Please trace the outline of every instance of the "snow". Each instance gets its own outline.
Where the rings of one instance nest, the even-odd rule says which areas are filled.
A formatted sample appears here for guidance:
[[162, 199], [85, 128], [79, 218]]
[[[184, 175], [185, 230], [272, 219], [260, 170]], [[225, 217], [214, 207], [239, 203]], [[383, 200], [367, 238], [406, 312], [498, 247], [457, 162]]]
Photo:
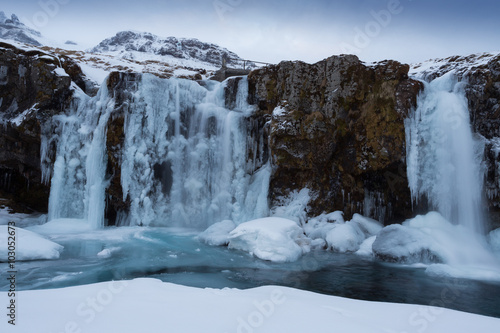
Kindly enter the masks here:
[[439, 261], [440, 259], [436, 258], [437, 254], [432, 251], [434, 244], [422, 231], [414, 228], [410, 228], [400, 225], [390, 225], [383, 229], [377, 236], [372, 246], [373, 251], [376, 257], [385, 261], [405, 263], [410, 264], [418, 262], [426, 262]]
[[0, 262], [6, 262], [8, 259], [8, 241], [12, 240], [8, 237], [14, 235], [9, 234], [9, 231], [15, 230], [14, 238], [15, 246], [15, 260], [18, 261], [34, 260], [49, 259], [58, 259], [61, 251], [64, 250], [62, 246], [42, 237], [34, 232], [17, 227], [10, 227], [6, 225], [0, 225]]
[[225, 220], [214, 224], [209, 227], [203, 232], [197, 236], [199, 240], [209, 245], [214, 246], [221, 246], [229, 244], [229, 236], [230, 232], [236, 228], [236, 226], [234, 222], [230, 220]]
[[373, 248], [372, 250], [373, 244], [377, 236], [371, 236], [363, 241], [360, 245], [358, 250], [355, 252], [357, 255], [364, 256], [373, 256]]
[[337, 224], [333, 229], [328, 232], [326, 236], [326, 240], [328, 247], [337, 252], [354, 252], [359, 249], [359, 245], [363, 242], [364, 238], [363, 234], [357, 226], [352, 223]]
[[[372, 248], [376, 257], [385, 261], [409, 264], [421, 263], [430, 264], [425, 273], [432, 275], [439, 275], [452, 276], [460, 278], [500, 281], [500, 260], [494, 256], [491, 246], [487, 243], [485, 238], [471, 232], [462, 226], [452, 224], [437, 212], [430, 212], [425, 215], [419, 215], [414, 218], [404, 222], [403, 225], [393, 225], [385, 227], [377, 236]], [[490, 242], [494, 246], [496, 236], [490, 237]]]
[[273, 217], [268, 217], [254, 220], [243, 223], [237, 226], [230, 234], [228, 247], [231, 249], [236, 249], [248, 252], [263, 260], [268, 260], [278, 262], [289, 262], [297, 260], [303, 253], [310, 249], [305, 244], [300, 241], [304, 240], [303, 231], [296, 222], [288, 219]]
[[31, 108], [24, 111], [18, 115], [14, 118], [10, 120], [10, 123], [15, 126], [18, 127], [21, 125], [28, 115], [29, 115], [34, 111], [36, 111], [36, 105]]
[[54, 69], [54, 71], [58, 76], [63, 77], [69, 77], [69, 76], [63, 68], [59, 67], [58, 67]]
[[[359, 332], [366, 333], [418, 332], [435, 333], [449, 332], [458, 333], [474, 332], [489, 333], [497, 332], [500, 325], [500, 319], [472, 314], [431, 306], [399, 304], [363, 301], [319, 294], [285, 287], [267, 286], [247, 290], [229, 289], [204, 289], [181, 286], [152, 279], [141, 278], [127, 281], [114, 281], [67, 288], [18, 292], [16, 326], [7, 323], [7, 318], [0, 322], [0, 332], [86, 332], [99, 333], [118, 332], [122, 333], [131, 332], [219, 333], [232, 332], [242, 333], [311, 332], [325, 332], [333, 331], [355, 333]], [[7, 299], [7, 292], [0, 292], [1, 299]]]
[[85, 62], [78, 62], [79, 65], [86, 77], [90, 79], [96, 83], [100, 85], [101, 84], [105, 81], [108, 76], [110, 72], [102, 68], [97, 67]]
[[275, 217], [281, 217], [293, 220], [303, 225], [307, 219], [307, 214], [308, 204], [312, 197], [309, 188], [305, 188], [298, 191], [293, 191], [287, 196], [282, 197], [277, 199], [277, 204], [272, 208], [271, 215]]
[[474, 69], [484, 67], [492, 60], [500, 54], [497, 52], [493, 52], [491, 53], [481, 53], [464, 56], [453, 56], [441, 59], [432, 59], [419, 63], [411, 65], [409, 73], [409, 76], [421, 79], [426, 80], [428, 76], [436, 75], [441, 76], [452, 71], [455, 71], [461, 74]]
[[273, 110], [272, 115], [274, 117], [280, 117], [285, 115], [289, 112], [286, 109], [281, 106], [278, 106]]
[[29, 230], [42, 234], [52, 235], [57, 234], [79, 233], [86, 232], [92, 230], [92, 226], [84, 219], [78, 219], [62, 218], [52, 220], [44, 224], [28, 227]]
[[[382, 225], [378, 221], [362, 216], [358, 214], [354, 214], [352, 220], [345, 222], [341, 211], [337, 211], [329, 214], [324, 214], [308, 220], [304, 227], [305, 234], [313, 240], [323, 239], [328, 248], [336, 252], [355, 252], [359, 250], [362, 243], [368, 238], [377, 234], [382, 229]], [[321, 245], [321, 241], [317, 244]]]

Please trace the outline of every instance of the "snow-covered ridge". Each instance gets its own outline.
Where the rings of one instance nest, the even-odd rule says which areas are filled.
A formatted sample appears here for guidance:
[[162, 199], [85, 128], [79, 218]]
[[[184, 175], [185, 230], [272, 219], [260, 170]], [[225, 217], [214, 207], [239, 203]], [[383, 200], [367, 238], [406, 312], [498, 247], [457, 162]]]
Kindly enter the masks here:
[[175, 64], [182, 65], [192, 66], [192, 63], [203, 64], [214, 70], [222, 65], [222, 58], [226, 58], [229, 64], [240, 57], [234, 53], [226, 49], [214, 44], [202, 42], [197, 39], [192, 38], [160, 37], [150, 33], [146, 32], [123, 31], [116, 34], [116, 35], [103, 41], [95, 47], [89, 50], [89, 52], [103, 54], [109, 54], [119, 58], [142, 61], [147, 60], [175, 60]]
[[480, 53], [464, 56], [451, 56], [446, 58], [436, 59], [432, 59], [419, 63], [411, 65], [409, 73], [410, 76], [425, 80], [430, 81], [437, 77], [440, 77], [453, 70], [457, 76], [463, 76], [465, 73], [479, 69], [487, 69], [489, 63], [493, 60], [500, 61], [500, 52], [494, 52], [492, 53]]
[[42, 45], [38, 40], [41, 36], [40, 32], [32, 29], [23, 24], [15, 14], [12, 14], [10, 18], [7, 17], [3, 11], [0, 11], [0, 38], [3, 39], [16, 41], [33, 45], [38, 46]]

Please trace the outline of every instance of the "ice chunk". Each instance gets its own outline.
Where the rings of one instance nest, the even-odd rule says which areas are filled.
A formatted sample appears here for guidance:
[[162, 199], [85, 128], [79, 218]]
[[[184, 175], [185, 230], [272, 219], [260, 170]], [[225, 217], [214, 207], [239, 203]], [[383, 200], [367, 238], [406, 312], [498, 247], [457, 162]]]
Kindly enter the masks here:
[[281, 217], [293, 220], [303, 225], [306, 221], [308, 204], [311, 199], [310, 190], [306, 188], [304, 188], [298, 192], [294, 191], [287, 196], [279, 198], [280, 205], [275, 206], [272, 210], [272, 216]]
[[250, 253], [261, 259], [279, 262], [289, 262], [297, 260], [302, 254], [308, 250], [307, 244], [299, 245], [304, 240], [303, 231], [294, 221], [288, 219], [273, 217], [258, 219], [243, 223], [237, 227], [230, 233], [229, 244], [229, 248], [242, 250]]
[[357, 255], [366, 256], [372, 256], [373, 254], [372, 246], [376, 238], [376, 236], [371, 236], [363, 241], [356, 252]]
[[328, 232], [326, 236], [326, 240], [328, 247], [335, 251], [340, 252], [354, 252], [358, 250], [360, 245], [365, 238], [363, 233], [359, 227], [356, 223], [345, 223], [336, 225], [333, 229]]
[[339, 211], [327, 214], [322, 214], [309, 220], [304, 226], [305, 234], [313, 240], [322, 239], [325, 241], [329, 248], [337, 252], [354, 252], [358, 250], [362, 242], [368, 237], [374, 236], [382, 229], [382, 225], [377, 221], [355, 213], [351, 221], [344, 222], [343, 213]]
[[225, 220], [214, 224], [208, 228], [198, 236], [199, 240], [209, 245], [214, 246], [221, 246], [229, 244], [229, 235], [231, 231], [235, 229], [236, 226], [234, 222], [230, 220]]
[[15, 251], [15, 260], [18, 261], [32, 260], [53, 259], [58, 259], [63, 248], [64, 247], [47, 239], [31, 231], [16, 227], [9, 227], [5, 225], [0, 225], [0, 261], [5, 263], [8, 259], [8, 250], [9, 230], [15, 229], [15, 240], [16, 244]]
[[350, 222], [355, 223], [358, 225], [361, 230], [365, 235], [366, 236], [373, 236], [377, 234], [382, 230], [383, 226], [379, 221], [363, 216], [359, 214], [354, 214]]
[[442, 260], [437, 253], [432, 250], [434, 246], [432, 241], [425, 233], [418, 229], [400, 225], [390, 225], [382, 230], [377, 236], [372, 247], [375, 257], [384, 261], [406, 263], [410, 264], [420, 262], [441, 262]]

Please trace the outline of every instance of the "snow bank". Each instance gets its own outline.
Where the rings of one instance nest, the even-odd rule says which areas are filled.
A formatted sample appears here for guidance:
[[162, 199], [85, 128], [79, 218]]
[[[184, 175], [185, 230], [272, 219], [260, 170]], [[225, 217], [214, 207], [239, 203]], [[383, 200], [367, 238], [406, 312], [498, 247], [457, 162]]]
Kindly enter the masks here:
[[230, 232], [229, 243], [229, 248], [242, 250], [250, 253], [261, 259], [279, 262], [288, 262], [297, 260], [304, 252], [308, 251], [307, 245], [301, 244], [304, 239], [303, 234], [303, 230], [294, 221], [287, 219], [275, 217], [257, 219], [243, 223]]
[[373, 245], [373, 251], [378, 258], [391, 261], [410, 263], [419, 262], [457, 264], [489, 265], [498, 264], [492, 255], [485, 240], [480, 236], [475, 234], [466, 228], [458, 225], [453, 225], [437, 212], [430, 212], [425, 215], [419, 215], [412, 219], [406, 221], [401, 225], [392, 225], [385, 228], [380, 232]]
[[375, 257], [384, 261], [411, 264], [419, 263], [430, 264], [426, 270], [427, 274], [435, 276], [451, 276], [459, 278], [500, 281], [500, 262], [494, 255], [490, 248], [494, 246], [496, 235], [490, 236], [491, 247], [484, 237], [476, 234], [468, 229], [458, 225], [453, 225], [437, 212], [430, 212], [425, 215], [421, 215], [406, 221], [401, 225], [393, 225], [386, 227], [378, 234], [372, 247]]
[[[0, 321], [0, 332], [90, 332], [94, 333], [125, 332], [227, 333], [232, 332], [244, 333], [257, 332], [263, 333], [290, 332], [328, 332], [333, 331], [355, 333], [417, 332], [436, 333], [448, 332], [459, 333], [473, 332], [490, 333], [497, 332], [500, 325], [500, 319], [428, 306], [363, 301], [319, 294], [285, 287], [268, 286], [245, 290], [231, 289], [201, 289], [166, 283], [153, 279], [136, 279], [129, 281], [117, 281], [58, 289], [26, 291], [19, 291], [16, 326], [12, 326], [5, 320]], [[0, 298], [7, 299], [7, 292], [0, 292]]]
[[212, 246], [224, 246], [229, 244], [230, 232], [236, 228], [236, 226], [234, 222], [230, 220], [225, 220], [214, 224], [208, 228], [196, 237], [201, 241]]
[[[58, 259], [63, 248], [62, 246], [42, 237], [35, 233], [15, 226], [15, 241], [16, 245], [15, 252], [15, 257], [16, 261], [51, 259]], [[9, 227], [5, 225], [0, 225], [0, 262], [6, 262], [8, 259], [8, 253]]]
[[438, 252], [434, 251], [435, 243], [429, 238], [421, 230], [400, 225], [390, 225], [382, 230], [377, 236], [372, 246], [375, 257], [384, 261], [410, 264], [420, 262], [427, 263], [443, 261]]
[[356, 252], [357, 255], [366, 256], [373, 256], [373, 252], [372, 247], [373, 249], [373, 244], [377, 236], [371, 236], [365, 240], [360, 244], [359, 248]]
[[345, 222], [341, 211], [337, 211], [329, 214], [323, 214], [317, 217], [311, 219], [304, 226], [305, 234], [314, 240], [323, 239], [328, 248], [334, 251], [343, 253], [348, 252], [355, 252], [359, 250], [361, 245], [366, 239], [375, 235], [382, 229], [382, 225], [377, 221], [362, 216], [358, 214], [354, 214], [352, 220]]

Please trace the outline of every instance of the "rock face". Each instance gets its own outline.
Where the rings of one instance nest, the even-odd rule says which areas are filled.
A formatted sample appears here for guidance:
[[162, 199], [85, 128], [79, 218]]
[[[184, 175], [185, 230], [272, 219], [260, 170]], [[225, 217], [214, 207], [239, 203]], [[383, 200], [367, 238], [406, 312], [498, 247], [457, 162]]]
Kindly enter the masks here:
[[42, 126], [46, 119], [59, 112], [70, 102], [72, 94], [70, 89], [71, 81], [70, 76], [61, 76], [54, 71], [60, 64], [58, 59], [38, 52], [26, 52], [2, 43], [0, 47], [0, 120], [1, 124], [0, 137], [0, 171], [1, 175], [0, 188], [1, 195], [12, 198], [19, 204], [41, 211], [47, 211], [49, 185], [43, 183], [41, 177], [40, 146], [40, 137]]
[[496, 55], [490, 59], [484, 64], [470, 70], [464, 75], [464, 79], [468, 84], [466, 88], [466, 94], [468, 99], [472, 125], [476, 133], [478, 133], [486, 139], [485, 158], [487, 170], [485, 183], [490, 219], [494, 227], [500, 227], [500, 55]]
[[308, 187], [314, 195], [310, 213], [315, 214], [343, 209], [348, 219], [353, 213], [360, 212], [384, 222], [400, 220], [409, 216], [411, 211], [410, 195], [407, 183], [405, 161], [405, 134], [403, 121], [410, 109], [416, 105], [416, 98], [422, 87], [421, 83], [408, 78], [409, 66], [393, 61], [385, 61], [372, 66], [365, 66], [356, 56], [335, 56], [312, 65], [299, 62], [283, 62], [278, 65], [254, 71], [249, 76], [251, 101], [256, 104], [262, 113], [271, 116], [270, 147], [273, 169], [270, 192], [272, 204], [293, 191]]
[[[300, 62], [286, 62], [253, 71], [249, 74], [249, 102], [258, 109], [247, 119], [248, 161], [254, 171], [271, 160], [272, 171], [269, 195], [271, 207], [295, 191], [308, 188], [313, 197], [310, 203], [310, 216], [342, 209], [348, 219], [357, 212], [386, 223], [399, 222], [414, 215], [406, 174], [406, 154], [404, 120], [417, 101], [417, 97], [423, 86], [421, 82], [408, 78], [409, 66], [391, 60], [367, 66], [354, 56], [335, 56], [312, 65]], [[38, 51], [23, 51], [7, 44], [0, 43], [0, 195], [20, 204], [18, 210], [29, 208], [41, 211], [47, 210], [49, 176], [42, 180], [42, 169], [53, 163], [55, 147], [46, 144], [45, 161], [41, 162], [41, 137], [50, 137], [52, 127], [47, 125], [51, 117], [66, 110], [72, 101], [75, 84], [89, 95], [95, 92], [87, 82], [78, 65], [64, 55], [58, 57]], [[490, 55], [466, 60], [462, 58], [449, 58], [436, 68], [430, 68], [425, 74], [428, 80], [455, 68], [459, 78], [465, 82], [473, 127], [478, 134], [485, 138], [487, 170], [486, 187], [490, 211], [494, 219], [500, 220], [500, 55]], [[130, 204], [123, 196], [121, 181], [121, 158], [124, 145], [124, 121], [142, 74], [115, 72], [108, 77], [107, 90], [116, 105], [108, 121], [106, 134], [107, 174], [108, 179], [106, 216], [111, 224], [120, 222], [127, 214]], [[229, 109], [236, 103], [237, 88], [240, 78], [234, 78], [226, 84], [225, 103]], [[169, 165], [155, 165], [152, 171], [158, 181], [165, 181], [165, 188], [170, 187], [163, 172]]]

